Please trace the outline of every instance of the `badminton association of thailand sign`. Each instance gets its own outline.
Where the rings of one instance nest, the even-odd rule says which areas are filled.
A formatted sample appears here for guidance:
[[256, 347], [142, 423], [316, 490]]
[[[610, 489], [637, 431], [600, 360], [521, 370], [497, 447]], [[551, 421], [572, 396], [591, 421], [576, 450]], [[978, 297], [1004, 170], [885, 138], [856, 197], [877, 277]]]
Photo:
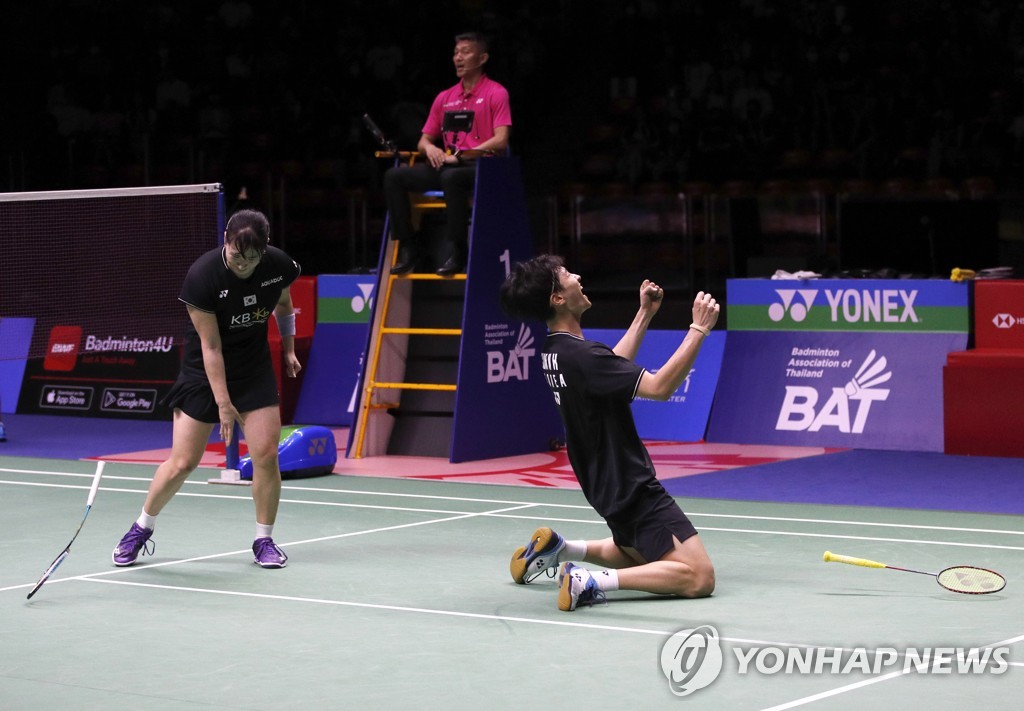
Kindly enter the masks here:
[[987, 674], [997, 677], [1009, 671], [1010, 651], [1009, 646], [957, 647], [908, 647], [901, 650], [891, 647], [856, 647], [850, 648], [748, 643], [744, 646], [731, 646], [731, 655], [724, 652], [718, 630], [709, 624], [695, 628], [679, 630], [662, 644], [659, 660], [661, 669], [673, 694], [682, 697], [692, 694], [710, 685], [726, 670], [741, 676], [755, 674], [771, 676], [776, 674], [849, 675], [877, 676], [883, 674], [974, 675]]
[[778, 445], [943, 451], [942, 371], [948, 352], [965, 349], [969, 327], [968, 289], [962, 284], [923, 280], [827, 280], [793, 281], [741, 279], [728, 281], [729, 336], [721, 370], [729, 376], [719, 381], [708, 429], [708, 440]]

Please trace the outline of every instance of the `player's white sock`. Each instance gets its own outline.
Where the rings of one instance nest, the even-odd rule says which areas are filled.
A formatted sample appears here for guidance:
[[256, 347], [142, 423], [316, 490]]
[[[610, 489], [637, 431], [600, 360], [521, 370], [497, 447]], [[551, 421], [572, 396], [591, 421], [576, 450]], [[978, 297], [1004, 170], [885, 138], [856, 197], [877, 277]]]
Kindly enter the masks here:
[[610, 570], [591, 571], [592, 578], [594, 578], [599, 589], [603, 591], [613, 591], [619, 589], [619, 582], [617, 570]]
[[566, 539], [564, 548], [560, 552], [558, 558], [558, 562], [573, 561], [583, 561], [587, 552], [587, 542], [584, 540], [571, 541]]
[[256, 523], [256, 538], [272, 537], [273, 524], [268, 525], [264, 524]]
[[142, 528], [150, 530], [155, 530], [155, 526], [156, 516], [150, 515], [143, 509], [136, 522]]

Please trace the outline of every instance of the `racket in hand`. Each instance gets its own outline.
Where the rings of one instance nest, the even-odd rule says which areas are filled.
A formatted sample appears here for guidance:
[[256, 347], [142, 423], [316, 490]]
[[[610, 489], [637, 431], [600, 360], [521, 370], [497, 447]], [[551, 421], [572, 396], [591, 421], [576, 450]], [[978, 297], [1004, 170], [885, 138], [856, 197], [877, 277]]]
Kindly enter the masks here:
[[90, 511], [97, 492], [105, 465], [105, 461], [98, 461], [91, 487], [89, 492], [84, 516], [79, 526], [71, 540], [63, 550], [50, 565], [32, 589], [27, 595], [27, 599], [31, 599], [35, 594], [56, 570], [69, 554], [71, 546], [84, 525], [86, 519]]
[[998, 592], [1006, 586], [1006, 580], [1002, 575], [990, 570], [973, 566], [955, 566], [946, 568], [937, 573], [925, 572], [887, 565], [876, 561], [836, 554], [826, 551], [823, 558], [825, 562], [836, 562], [865, 567], [890, 569], [905, 572], [934, 576], [941, 587], [954, 592], [969, 594], [988, 594]]

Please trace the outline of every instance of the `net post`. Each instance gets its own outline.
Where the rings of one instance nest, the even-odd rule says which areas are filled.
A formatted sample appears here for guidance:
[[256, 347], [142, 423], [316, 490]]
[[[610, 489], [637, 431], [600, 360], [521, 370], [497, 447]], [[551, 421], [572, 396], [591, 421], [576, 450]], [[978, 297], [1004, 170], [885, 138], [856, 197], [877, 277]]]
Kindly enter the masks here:
[[233, 424], [233, 431], [231, 442], [225, 446], [226, 461], [225, 468], [221, 470], [219, 478], [212, 478], [208, 479], [208, 483], [213, 484], [223, 484], [247, 486], [251, 485], [251, 481], [242, 479], [239, 467], [239, 441], [241, 433], [237, 422]]

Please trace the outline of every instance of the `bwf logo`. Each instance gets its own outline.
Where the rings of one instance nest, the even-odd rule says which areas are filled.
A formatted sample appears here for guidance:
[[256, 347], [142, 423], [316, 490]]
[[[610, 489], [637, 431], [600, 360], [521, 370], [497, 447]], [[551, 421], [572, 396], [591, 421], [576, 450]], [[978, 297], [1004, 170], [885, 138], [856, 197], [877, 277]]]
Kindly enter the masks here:
[[529, 379], [529, 361], [536, 354], [536, 350], [532, 348], [534, 341], [531, 330], [523, 323], [519, 331], [515, 347], [506, 353], [499, 351], [487, 351], [487, 383], [505, 382], [512, 380], [524, 381]]
[[818, 432], [824, 427], [835, 427], [842, 433], [862, 434], [873, 402], [886, 400], [890, 393], [890, 389], [875, 387], [889, 381], [893, 374], [887, 370], [887, 361], [884, 355], [876, 358], [876, 351], [872, 350], [851, 380], [842, 388], [834, 387], [828, 401], [818, 410], [819, 393], [815, 388], [807, 386], [786, 386], [786, 394], [777, 419], [776, 430], [787, 431], [805, 431]]
[[81, 342], [83, 329], [79, 326], [56, 325], [51, 329], [48, 347], [43, 366], [46, 371], [74, 371], [76, 364]]

